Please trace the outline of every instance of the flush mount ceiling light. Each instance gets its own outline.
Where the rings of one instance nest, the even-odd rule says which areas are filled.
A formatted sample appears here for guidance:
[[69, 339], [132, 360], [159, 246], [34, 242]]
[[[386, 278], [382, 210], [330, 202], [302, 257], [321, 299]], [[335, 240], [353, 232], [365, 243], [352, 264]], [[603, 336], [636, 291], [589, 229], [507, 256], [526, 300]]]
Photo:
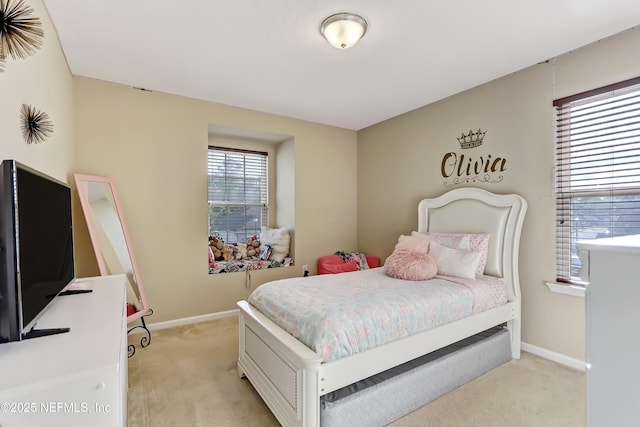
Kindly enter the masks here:
[[346, 49], [353, 46], [365, 35], [368, 26], [366, 20], [357, 14], [347, 13], [338, 13], [328, 17], [321, 23], [320, 32], [327, 41], [333, 46], [339, 49]]

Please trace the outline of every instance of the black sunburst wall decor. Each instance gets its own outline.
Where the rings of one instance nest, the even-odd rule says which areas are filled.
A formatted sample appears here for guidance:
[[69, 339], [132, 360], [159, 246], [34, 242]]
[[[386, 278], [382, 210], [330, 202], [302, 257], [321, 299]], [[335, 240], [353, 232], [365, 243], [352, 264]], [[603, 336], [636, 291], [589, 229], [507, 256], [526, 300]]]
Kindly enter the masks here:
[[42, 24], [39, 18], [33, 16], [33, 9], [22, 0], [0, 0], [0, 73], [5, 69], [7, 55], [11, 55], [13, 59], [23, 59], [33, 54], [42, 46], [44, 33], [41, 27]]
[[23, 137], [28, 144], [44, 142], [53, 132], [53, 124], [46, 113], [40, 111], [36, 108], [27, 104], [23, 104], [21, 108], [21, 126]]

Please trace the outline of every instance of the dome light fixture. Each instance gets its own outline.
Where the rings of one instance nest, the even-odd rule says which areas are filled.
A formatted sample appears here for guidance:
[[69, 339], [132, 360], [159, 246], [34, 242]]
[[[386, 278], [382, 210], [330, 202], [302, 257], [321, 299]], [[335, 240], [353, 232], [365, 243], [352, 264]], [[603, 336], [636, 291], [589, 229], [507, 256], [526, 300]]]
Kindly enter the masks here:
[[355, 45], [366, 33], [368, 25], [366, 20], [357, 14], [343, 12], [334, 14], [323, 20], [320, 26], [320, 32], [325, 39], [334, 47], [340, 49], [347, 49]]

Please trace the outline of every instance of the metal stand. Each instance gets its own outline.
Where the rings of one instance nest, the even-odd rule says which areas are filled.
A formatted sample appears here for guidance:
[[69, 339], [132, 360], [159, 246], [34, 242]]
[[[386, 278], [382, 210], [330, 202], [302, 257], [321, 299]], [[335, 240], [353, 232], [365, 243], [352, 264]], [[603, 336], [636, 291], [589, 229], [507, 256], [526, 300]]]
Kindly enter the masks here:
[[[147, 316], [142, 316], [140, 319], [142, 324], [133, 327], [128, 330], [128, 334], [135, 330], [139, 328], [143, 329], [145, 331], [145, 335], [141, 338], [140, 343], [140, 347], [144, 348], [151, 344], [151, 335], [150, 331], [146, 325], [145, 318]], [[128, 344], [128, 358], [131, 358], [136, 352], [136, 346], [133, 344]], [[150, 309], [148, 311], [148, 315], [152, 315], [154, 310]]]

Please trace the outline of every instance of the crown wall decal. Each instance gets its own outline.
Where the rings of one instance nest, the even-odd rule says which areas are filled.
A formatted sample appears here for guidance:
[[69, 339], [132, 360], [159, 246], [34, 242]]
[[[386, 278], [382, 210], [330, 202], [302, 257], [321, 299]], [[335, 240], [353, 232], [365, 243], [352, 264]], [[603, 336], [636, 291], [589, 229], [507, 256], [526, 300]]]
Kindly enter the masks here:
[[481, 131], [481, 129], [478, 129], [477, 132], [470, 130], [468, 134], [461, 133], [461, 137], [456, 138], [460, 144], [461, 149], [465, 149], [474, 148], [482, 145], [484, 137], [487, 131]]

